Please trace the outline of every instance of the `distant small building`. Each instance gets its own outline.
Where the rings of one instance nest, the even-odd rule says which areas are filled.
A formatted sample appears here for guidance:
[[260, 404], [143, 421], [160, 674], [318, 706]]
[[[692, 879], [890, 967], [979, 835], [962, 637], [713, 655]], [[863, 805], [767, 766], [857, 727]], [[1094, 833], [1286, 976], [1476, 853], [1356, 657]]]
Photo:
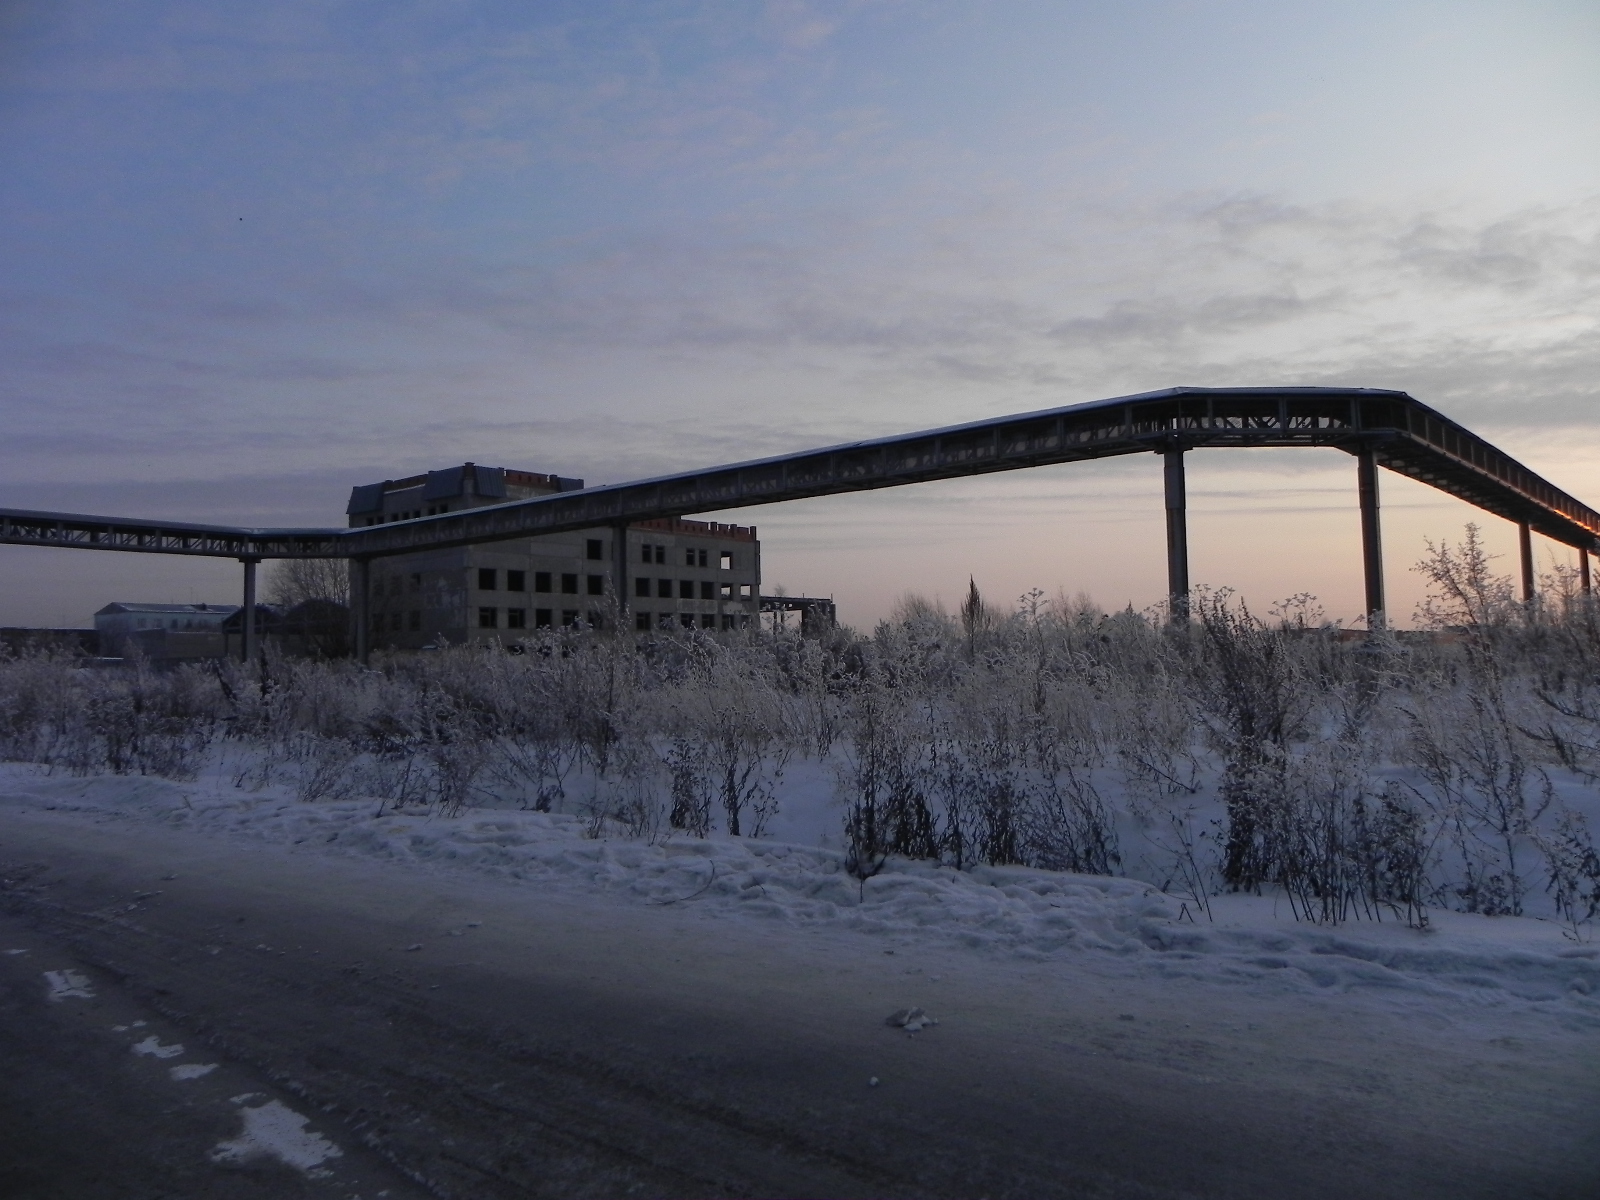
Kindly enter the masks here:
[[761, 596], [761, 612], [776, 614], [776, 623], [779, 628], [785, 628], [787, 613], [796, 612], [800, 614], [800, 630], [803, 636], [820, 636], [824, 631], [837, 626], [837, 607], [833, 598], [779, 595]]
[[239, 605], [112, 602], [94, 614], [101, 655], [109, 657], [127, 657], [136, 654], [152, 659], [175, 659], [221, 657], [226, 653], [224, 627], [229, 618], [242, 609]]

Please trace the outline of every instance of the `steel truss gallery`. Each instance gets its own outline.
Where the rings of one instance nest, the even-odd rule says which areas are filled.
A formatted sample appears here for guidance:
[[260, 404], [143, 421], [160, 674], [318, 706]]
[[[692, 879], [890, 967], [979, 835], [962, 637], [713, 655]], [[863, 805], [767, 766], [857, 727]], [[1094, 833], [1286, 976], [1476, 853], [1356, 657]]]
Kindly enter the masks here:
[[[1370, 619], [1380, 620], [1385, 609], [1377, 470], [1380, 466], [1424, 482], [1519, 526], [1522, 599], [1533, 599], [1532, 532], [1578, 549], [1583, 590], [1591, 591], [1590, 553], [1600, 553], [1600, 514], [1458, 424], [1403, 392], [1373, 389], [1303, 388], [1169, 389], [478, 508], [363, 528], [261, 529], [0, 509], [0, 544], [233, 558], [244, 563], [244, 604], [253, 612], [256, 564], [272, 558], [345, 558], [356, 564], [355, 615], [359, 651], [365, 653], [365, 579], [372, 560], [395, 555], [606, 526], [621, 532], [634, 522], [1136, 453], [1156, 452], [1164, 457], [1168, 589], [1175, 618], [1187, 613], [1189, 586], [1184, 455], [1206, 447], [1334, 447], [1355, 455], [1365, 578], [1365, 607]], [[615, 592], [626, 605], [626, 537], [616, 535]]]

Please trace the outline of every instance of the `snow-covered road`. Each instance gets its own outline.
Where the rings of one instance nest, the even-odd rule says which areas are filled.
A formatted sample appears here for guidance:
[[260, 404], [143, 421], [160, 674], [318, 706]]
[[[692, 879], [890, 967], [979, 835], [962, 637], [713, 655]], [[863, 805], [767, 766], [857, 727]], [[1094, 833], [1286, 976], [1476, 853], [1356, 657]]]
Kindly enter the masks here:
[[[1275, 953], [1246, 915], [1214, 927], [1177, 920], [1140, 886], [1114, 884], [1101, 904], [1080, 880], [890, 880], [878, 910], [818, 891], [788, 905], [782, 854], [766, 865], [768, 898], [691, 887], [714, 859], [750, 875], [752, 848], [565, 847], [557, 858], [593, 852], [588, 870], [483, 871], [446, 853], [421, 856], [339, 852], [357, 819], [338, 837], [234, 837], [217, 821], [139, 819], [130, 807], [83, 802], [84, 780], [76, 803], [53, 786], [17, 789], [0, 806], [3, 906], [37, 946], [68, 951], [92, 990], [150, 1008], [204, 1062], [265, 1079], [351, 1153], [366, 1143], [440, 1195], [1375, 1196], [1585, 1197], [1600, 1178], [1600, 1035], [1587, 991], [1596, 964], [1585, 948], [1463, 928], [1427, 944], [1403, 929], [1285, 930]], [[916, 1004], [940, 1022], [913, 1034], [884, 1025], [890, 1012]], [[294, 827], [337, 819], [333, 808], [280, 814]], [[443, 840], [483, 843], [469, 822]], [[782, 911], [746, 920], [740, 913], [766, 901]], [[952, 907], [950, 922], [926, 920], [930, 905]], [[9, 963], [8, 988], [30, 976]]]

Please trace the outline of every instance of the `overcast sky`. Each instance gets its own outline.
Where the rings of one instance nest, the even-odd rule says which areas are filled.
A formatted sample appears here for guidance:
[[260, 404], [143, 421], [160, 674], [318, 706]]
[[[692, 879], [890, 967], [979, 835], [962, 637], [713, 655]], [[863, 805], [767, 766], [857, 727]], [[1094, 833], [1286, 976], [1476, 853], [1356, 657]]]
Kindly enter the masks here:
[[[1591, 504], [1600, 490], [1600, 4], [1516, 2], [790, 2], [218, 3], [213, 0], [3, 0], [0, 20], [0, 505], [232, 522], [341, 525], [349, 486], [469, 460], [608, 481], [1173, 385], [1339, 384], [1404, 389], [1465, 423]], [[1145, 607], [1165, 588], [1159, 460], [1146, 456], [725, 514], [761, 525], [768, 585], [840, 598], [843, 619], [867, 626], [907, 590], [958, 600], [969, 575], [1003, 604], [1032, 586]], [[1346, 620], [1361, 607], [1353, 460], [1329, 450], [1191, 455], [1194, 577], [1240, 589], [1255, 605], [1307, 590]], [[237, 564], [0, 547], [0, 624], [82, 624], [107, 600], [235, 600]], [[1471, 509], [1385, 474], [1386, 546], [1395, 616], [1409, 614], [1424, 537], [1456, 539]], [[1514, 546], [1504, 522], [1481, 517], [1496, 549]], [[1541, 542], [1541, 566], [1571, 554]]]

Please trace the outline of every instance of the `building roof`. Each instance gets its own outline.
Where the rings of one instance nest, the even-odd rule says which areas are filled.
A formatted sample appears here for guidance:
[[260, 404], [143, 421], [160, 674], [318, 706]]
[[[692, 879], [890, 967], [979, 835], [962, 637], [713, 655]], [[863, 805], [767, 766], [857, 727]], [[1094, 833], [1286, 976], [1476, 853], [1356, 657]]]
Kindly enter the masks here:
[[239, 610], [240, 605], [220, 605], [203, 603], [193, 604], [163, 603], [112, 602], [96, 612], [96, 616], [123, 613], [151, 613], [189, 615], [215, 615], [224, 617]]
[[475, 495], [487, 499], [503, 499], [507, 497], [507, 485], [541, 488], [554, 492], [582, 490], [585, 482], [581, 479], [469, 463], [396, 480], [353, 487], [346, 514], [353, 516], [382, 510], [384, 494], [423, 487], [423, 501], [459, 497], [467, 492], [469, 480]]

